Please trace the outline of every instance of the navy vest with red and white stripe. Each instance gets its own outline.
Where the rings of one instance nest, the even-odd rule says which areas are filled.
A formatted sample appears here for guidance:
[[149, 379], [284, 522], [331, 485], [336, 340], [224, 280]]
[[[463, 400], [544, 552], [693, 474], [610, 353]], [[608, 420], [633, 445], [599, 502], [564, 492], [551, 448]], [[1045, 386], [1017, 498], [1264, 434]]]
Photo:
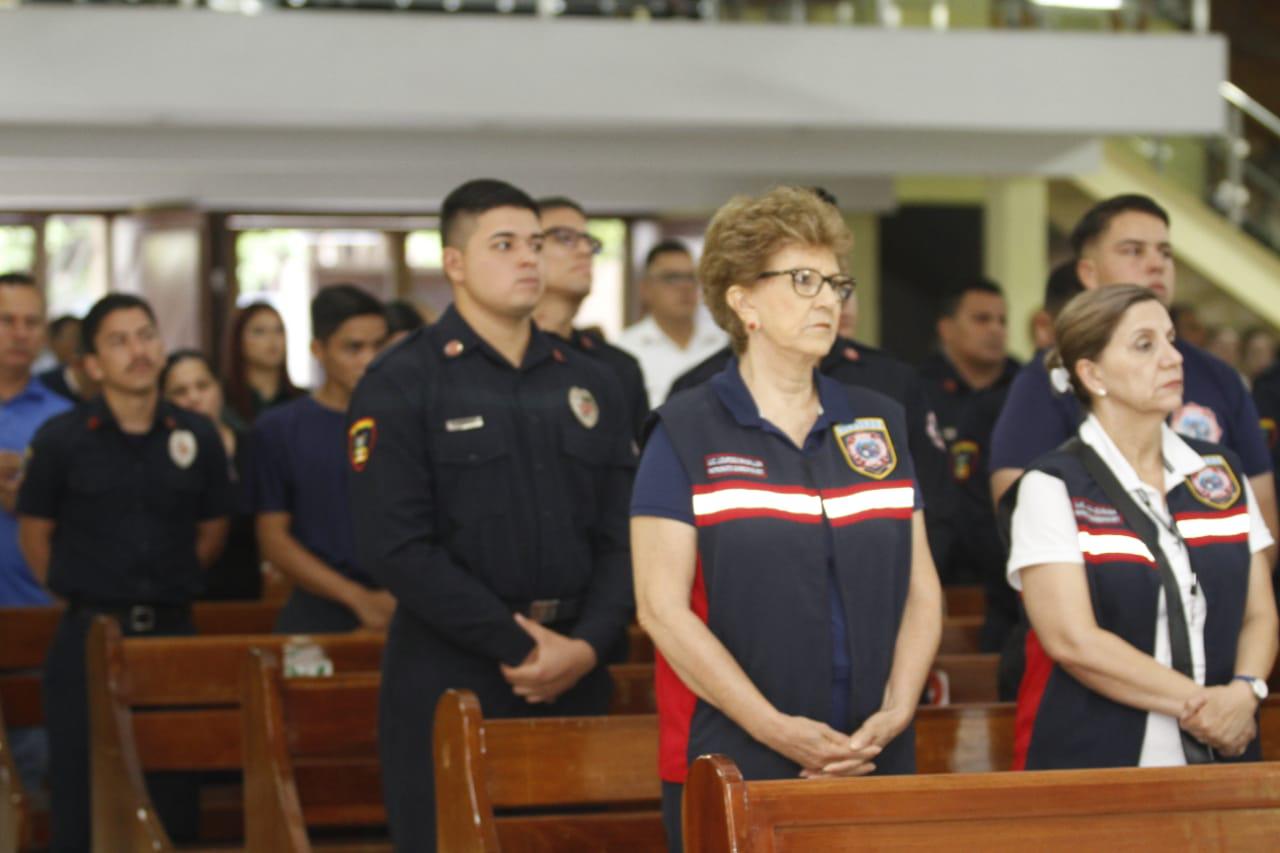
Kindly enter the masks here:
[[[1250, 562], [1248, 506], [1236, 456], [1220, 446], [1184, 438], [1209, 464], [1166, 495], [1168, 508], [1189, 551], [1190, 563], [1207, 606], [1204, 638], [1206, 686], [1224, 684], [1232, 680], [1249, 582]], [[1014, 768], [1049, 769], [1137, 766], [1142, 748], [1148, 712], [1112, 701], [1082, 684], [1047, 656], [1032, 629], [1026, 640], [1026, 666], [1018, 697]], [[1041, 458], [1032, 468], [1063, 480], [1071, 499], [1096, 623], [1147, 655], [1153, 655], [1161, 581], [1153, 555], [1086, 471], [1075, 454], [1059, 449]], [[1256, 739], [1240, 760], [1258, 760], [1259, 747]]]
[[[829, 553], [844, 608], [851, 673], [851, 732], [881, 706], [909, 585], [915, 486], [901, 406], [876, 392], [834, 385], [850, 404], [827, 431], [818, 450], [805, 454], [774, 432], [739, 424], [710, 382], [674, 396], [657, 413], [691, 481], [693, 510], [697, 532], [697, 565], [691, 605], [760, 691], [780, 712], [826, 722], [832, 706], [832, 644]], [[722, 712], [696, 698], [659, 654], [655, 670], [660, 726], [660, 774], [665, 781], [683, 783], [690, 758], [707, 753], [725, 753], [735, 761], [747, 779], [794, 778], [800, 767], [757, 741]], [[909, 727], [876, 758], [877, 773], [914, 771], [914, 731]]]

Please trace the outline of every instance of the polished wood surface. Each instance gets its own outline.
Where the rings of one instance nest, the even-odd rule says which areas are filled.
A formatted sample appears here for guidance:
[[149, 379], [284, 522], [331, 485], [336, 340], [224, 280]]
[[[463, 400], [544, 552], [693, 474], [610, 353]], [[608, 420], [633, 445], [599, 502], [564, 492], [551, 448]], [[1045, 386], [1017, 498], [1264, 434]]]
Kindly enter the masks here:
[[[439, 849], [467, 853], [519, 850], [596, 850], [663, 851], [665, 844], [657, 804], [661, 789], [656, 771], [657, 721], [653, 715], [505, 720], [484, 720], [477, 698], [468, 691], [448, 691], [437, 706], [434, 738]], [[496, 809], [539, 807], [539, 816], [499, 817]], [[582, 806], [609, 806], [608, 810], [582, 812]]]
[[[93, 625], [88, 645], [89, 694], [93, 756], [91, 779], [95, 843], [105, 850], [140, 851], [169, 850], [172, 845], [155, 815], [143, 781], [143, 772], [153, 770], [242, 770], [243, 756], [240, 714], [242, 665], [251, 648], [262, 648], [278, 652], [300, 638], [269, 634], [216, 637], [167, 637], [123, 638], [116, 620], [100, 616]], [[377, 670], [385, 638], [376, 634], [315, 635], [305, 640], [320, 647], [339, 673]]]
[[1280, 834], [1280, 763], [1215, 765], [1193, 768], [1148, 768], [847, 779], [744, 782], [734, 763], [722, 756], [705, 756], [693, 763], [685, 793], [685, 850], [690, 853], [787, 853], [791, 851], [891, 849], [943, 851], [994, 850], [1074, 851], [1096, 849], [1188, 850], [1271, 850]]
[[245, 746], [244, 802], [246, 850], [250, 853], [301, 853], [312, 849], [307, 827], [377, 827], [386, 823], [376, 745], [379, 676], [377, 672], [355, 672], [320, 678], [284, 678], [277, 652], [255, 648], [248, 653], [243, 664], [244, 703], [241, 717], [242, 735]]

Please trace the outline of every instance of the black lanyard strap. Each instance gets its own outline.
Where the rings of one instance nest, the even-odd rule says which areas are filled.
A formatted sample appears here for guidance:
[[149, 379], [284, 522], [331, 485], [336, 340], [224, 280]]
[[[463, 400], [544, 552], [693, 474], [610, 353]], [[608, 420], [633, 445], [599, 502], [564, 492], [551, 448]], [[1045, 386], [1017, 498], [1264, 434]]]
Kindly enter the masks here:
[[[1194, 680], [1194, 674], [1188, 625], [1177, 578], [1159, 542], [1155, 523], [1137, 504], [1096, 451], [1078, 438], [1074, 438], [1063, 447], [1078, 457], [1087, 472], [1117, 509], [1127, 524], [1145, 544], [1155, 560], [1164, 593], [1172, 663], [1175, 670]], [[1214, 760], [1212, 750], [1185, 731], [1180, 730], [1184, 754], [1188, 764], [1210, 763]]]

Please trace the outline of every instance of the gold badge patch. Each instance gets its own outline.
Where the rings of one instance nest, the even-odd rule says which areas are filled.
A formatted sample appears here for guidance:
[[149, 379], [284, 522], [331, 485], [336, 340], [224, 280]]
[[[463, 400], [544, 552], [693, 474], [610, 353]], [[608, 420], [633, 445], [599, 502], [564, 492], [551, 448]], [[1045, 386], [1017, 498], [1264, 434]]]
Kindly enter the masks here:
[[593, 394], [587, 389], [575, 386], [569, 389], [568, 400], [571, 410], [577, 419], [585, 428], [590, 429], [595, 427], [599, 420], [599, 408]]
[[1242, 488], [1230, 466], [1221, 455], [1207, 455], [1203, 457], [1206, 463], [1206, 467], [1188, 476], [1186, 482], [1192, 496], [1202, 503], [1215, 509], [1222, 510], [1231, 507], [1241, 496]]
[[851, 423], [833, 426], [834, 433], [847, 462], [853, 470], [863, 475], [877, 480], [885, 478], [897, 468], [898, 458], [885, 421], [880, 418], [860, 418]]
[[375, 419], [366, 417], [354, 422], [349, 429], [348, 437], [349, 441], [349, 459], [353, 471], [360, 472], [364, 470], [370, 458], [375, 445], [377, 432]]

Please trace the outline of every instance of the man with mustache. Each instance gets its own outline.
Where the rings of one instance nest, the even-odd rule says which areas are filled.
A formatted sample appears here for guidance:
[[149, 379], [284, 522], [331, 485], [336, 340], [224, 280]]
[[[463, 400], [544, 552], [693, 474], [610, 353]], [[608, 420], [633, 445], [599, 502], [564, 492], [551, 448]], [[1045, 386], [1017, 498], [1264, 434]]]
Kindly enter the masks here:
[[[203, 586], [202, 571], [214, 562], [223, 547], [231, 504], [227, 461], [220, 437], [210, 419], [160, 400], [157, 379], [165, 358], [163, 345], [151, 306], [133, 294], [113, 293], [95, 303], [81, 327], [86, 368], [103, 389], [101, 395], [47, 421], [32, 440], [17, 506], [19, 543], [34, 576], [67, 604], [46, 662], [44, 693], [49, 737], [53, 851], [90, 849], [89, 739], [86, 686], [85, 644], [91, 622], [99, 613], [117, 619], [125, 635], [178, 635], [194, 633], [189, 604]], [[151, 788], [157, 810], [174, 840], [192, 838], [198, 818], [197, 792], [190, 777], [168, 778]]]

